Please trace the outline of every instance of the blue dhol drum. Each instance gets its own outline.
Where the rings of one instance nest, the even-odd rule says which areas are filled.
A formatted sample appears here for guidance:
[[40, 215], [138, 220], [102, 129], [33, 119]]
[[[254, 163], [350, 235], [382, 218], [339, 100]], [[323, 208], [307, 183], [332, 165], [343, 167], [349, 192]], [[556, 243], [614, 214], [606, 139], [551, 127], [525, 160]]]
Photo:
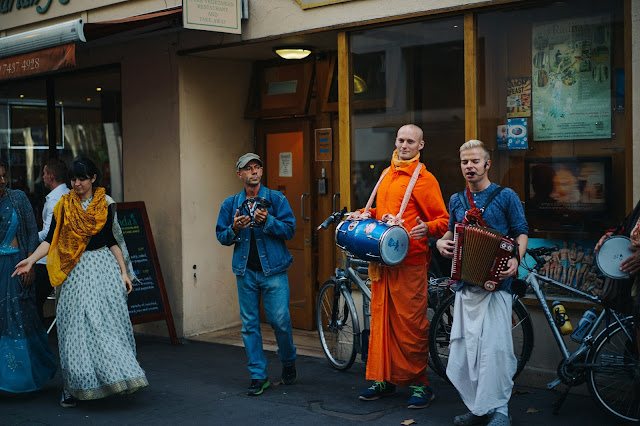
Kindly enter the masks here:
[[396, 225], [391, 225], [375, 219], [366, 219], [364, 220], [347, 220], [340, 222], [336, 228], [335, 240], [337, 246], [349, 252], [359, 259], [376, 262], [380, 262], [390, 266], [397, 265], [405, 259], [409, 248], [409, 235], [403, 227]]

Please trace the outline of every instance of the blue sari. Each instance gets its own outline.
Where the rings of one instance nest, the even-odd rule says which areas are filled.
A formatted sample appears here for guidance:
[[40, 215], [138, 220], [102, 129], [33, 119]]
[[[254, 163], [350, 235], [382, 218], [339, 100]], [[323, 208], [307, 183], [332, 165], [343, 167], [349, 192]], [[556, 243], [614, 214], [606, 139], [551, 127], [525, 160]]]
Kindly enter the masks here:
[[0, 364], [0, 389], [14, 393], [36, 391], [54, 376], [57, 369], [57, 362], [49, 345], [46, 332], [37, 314], [33, 286], [24, 288], [18, 276], [11, 278], [15, 266], [20, 260], [19, 249], [10, 246], [16, 234], [18, 226], [18, 217], [7, 195], [0, 202]]

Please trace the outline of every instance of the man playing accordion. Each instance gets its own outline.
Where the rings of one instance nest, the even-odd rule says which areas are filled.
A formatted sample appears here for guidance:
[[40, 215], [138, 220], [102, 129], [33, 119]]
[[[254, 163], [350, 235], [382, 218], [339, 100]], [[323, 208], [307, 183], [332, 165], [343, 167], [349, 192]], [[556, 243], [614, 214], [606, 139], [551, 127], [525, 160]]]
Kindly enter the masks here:
[[[449, 204], [450, 219], [449, 230], [435, 245], [444, 257], [453, 258], [455, 248], [454, 233], [456, 223], [470, 223], [485, 226], [514, 239], [516, 247], [512, 256], [506, 260], [505, 267], [498, 275], [497, 291], [489, 291], [480, 285], [472, 285], [461, 279], [461, 288], [456, 294], [450, 344], [450, 354], [447, 367], [447, 375], [460, 394], [470, 412], [455, 417], [454, 424], [460, 426], [487, 423], [492, 426], [510, 424], [508, 405], [513, 385], [512, 379], [518, 365], [514, 354], [511, 332], [512, 300], [510, 289], [512, 277], [516, 276], [520, 259], [526, 254], [528, 227], [519, 197], [513, 190], [491, 183], [488, 177], [491, 162], [488, 150], [481, 141], [471, 140], [460, 146], [460, 159], [461, 171], [469, 186], [462, 192], [452, 195]], [[472, 252], [463, 252], [462, 256], [473, 256]]]

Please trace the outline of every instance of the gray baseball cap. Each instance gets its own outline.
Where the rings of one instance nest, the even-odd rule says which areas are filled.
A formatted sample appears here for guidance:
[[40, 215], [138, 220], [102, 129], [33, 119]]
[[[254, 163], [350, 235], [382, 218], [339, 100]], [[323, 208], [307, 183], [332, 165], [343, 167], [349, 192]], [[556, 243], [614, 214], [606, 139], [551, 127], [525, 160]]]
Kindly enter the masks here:
[[255, 160], [259, 162], [261, 166], [263, 165], [262, 161], [258, 155], [254, 153], [246, 153], [239, 158], [236, 164], [236, 167], [238, 171], [246, 166], [250, 161]]

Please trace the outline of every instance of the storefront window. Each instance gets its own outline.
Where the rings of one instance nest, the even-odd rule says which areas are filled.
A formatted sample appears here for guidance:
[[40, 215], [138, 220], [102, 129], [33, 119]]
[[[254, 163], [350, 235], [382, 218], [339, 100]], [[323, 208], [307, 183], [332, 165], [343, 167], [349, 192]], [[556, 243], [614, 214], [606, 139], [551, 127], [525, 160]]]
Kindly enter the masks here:
[[459, 189], [463, 184], [458, 165], [459, 161], [457, 147], [464, 142], [464, 70], [463, 19], [457, 18], [407, 24], [369, 30], [353, 33], [351, 39], [351, 48], [354, 77], [354, 101], [352, 163], [352, 204], [355, 208], [364, 206], [381, 173], [390, 163], [397, 129], [404, 124], [413, 123], [424, 129], [425, 147], [422, 151], [421, 160], [439, 181], [445, 198]]
[[[10, 170], [11, 188], [23, 190], [30, 198], [37, 218], [39, 219], [47, 190], [42, 183], [42, 171], [44, 163], [52, 151], [69, 165], [76, 155], [85, 155], [93, 159], [102, 172], [102, 184], [116, 201], [123, 201], [120, 81], [120, 73], [118, 68], [91, 72], [75, 72], [51, 77], [16, 81], [0, 84], [0, 157], [8, 162]], [[55, 112], [56, 134], [49, 132], [49, 110], [51, 104]]]
[[605, 229], [615, 226], [625, 214], [625, 146], [623, 1], [604, 2], [588, 0], [548, 3], [478, 14], [478, 114], [479, 136], [492, 150], [491, 180], [515, 190], [521, 197], [530, 226], [530, 247], [558, 245], [558, 258], [549, 275], [570, 285], [593, 290], [599, 283], [585, 281], [594, 264], [591, 250]]

